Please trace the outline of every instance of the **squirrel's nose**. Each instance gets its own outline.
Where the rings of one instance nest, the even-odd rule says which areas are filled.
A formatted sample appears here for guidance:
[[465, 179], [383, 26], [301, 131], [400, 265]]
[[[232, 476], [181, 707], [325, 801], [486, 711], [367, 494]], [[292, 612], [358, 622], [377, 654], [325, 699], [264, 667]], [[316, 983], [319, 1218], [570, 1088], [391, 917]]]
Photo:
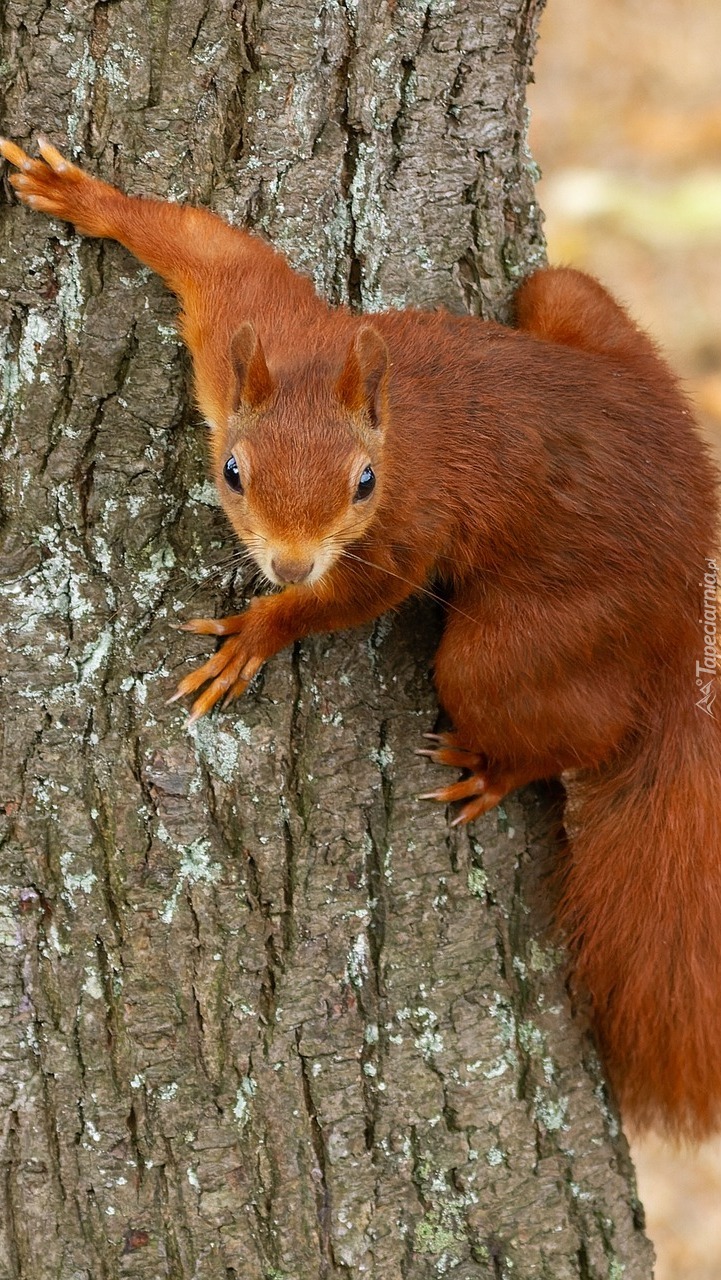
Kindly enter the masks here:
[[303, 561], [274, 557], [271, 562], [272, 570], [279, 581], [285, 583], [300, 583], [310, 576], [315, 563], [311, 560]]

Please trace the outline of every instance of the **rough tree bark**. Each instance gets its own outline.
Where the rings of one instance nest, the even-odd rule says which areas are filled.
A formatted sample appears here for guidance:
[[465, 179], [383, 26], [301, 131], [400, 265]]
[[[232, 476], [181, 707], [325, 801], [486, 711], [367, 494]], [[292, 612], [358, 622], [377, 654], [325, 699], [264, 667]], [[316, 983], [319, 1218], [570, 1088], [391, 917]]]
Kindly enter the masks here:
[[[204, 476], [204, 431], [190, 403], [188, 363], [174, 332], [175, 301], [117, 245], [86, 241], [10, 202], [0, 212], [4, 360], [2, 601], [3, 698], [0, 1089], [3, 1109], [0, 1278], [135, 1278], [487, 1277], [639, 1280], [651, 1272], [628, 1154], [590, 1045], [570, 1016], [557, 957], [543, 935], [541, 864], [548, 847], [548, 796], [517, 797], [468, 832], [451, 832], [445, 812], [414, 799], [434, 778], [412, 751], [437, 718], [429, 672], [441, 619], [433, 604], [413, 604], [367, 630], [314, 640], [274, 659], [242, 702], [194, 727], [164, 699], [208, 645], [172, 630], [174, 620], [239, 607], [244, 589], [226, 562], [234, 545]], [[190, 199], [262, 230], [331, 297], [361, 307], [440, 303], [504, 317], [515, 280], [543, 255], [523, 106], [539, 4], [525, 0], [7, 0], [3, 21], [4, 133], [27, 145], [37, 129], [128, 190]]]

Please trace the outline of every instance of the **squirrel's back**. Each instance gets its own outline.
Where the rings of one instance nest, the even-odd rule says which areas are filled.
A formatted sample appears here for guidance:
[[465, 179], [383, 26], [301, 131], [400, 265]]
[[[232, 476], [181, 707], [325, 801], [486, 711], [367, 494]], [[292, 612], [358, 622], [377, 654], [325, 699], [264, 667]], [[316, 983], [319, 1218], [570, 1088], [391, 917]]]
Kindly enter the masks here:
[[[572, 789], [571, 844], [564, 872], [558, 922], [573, 951], [575, 991], [588, 997], [606, 1064], [625, 1112], [639, 1124], [655, 1123], [690, 1136], [702, 1136], [721, 1122], [721, 1058], [718, 1041], [721, 1024], [721, 724], [714, 702], [716, 674], [715, 643], [717, 563], [714, 553], [718, 508], [716, 473], [674, 377], [655, 346], [597, 281], [570, 268], [538, 271], [521, 286], [516, 301], [517, 325], [536, 339], [585, 353], [628, 395], [622, 426], [632, 450], [617, 456], [610, 510], [619, 516], [619, 546], [625, 553], [624, 572], [611, 574], [611, 560], [602, 558], [609, 595], [617, 594], [624, 576], [626, 598], [638, 613], [628, 633], [625, 652], [630, 664], [646, 592], [653, 592], [658, 614], [647, 627], [653, 647], [637, 670], [637, 716], [626, 735], [598, 768], [582, 770]], [[601, 429], [604, 445], [610, 443], [596, 412], [592, 376], [582, 382], [584, 401], [577, 410], [584, 431]], [[645, 502], [630, 501], [640, 482], [645, 486]], [[599, 509], [609, 516], [608, 495], [598, 494]]]

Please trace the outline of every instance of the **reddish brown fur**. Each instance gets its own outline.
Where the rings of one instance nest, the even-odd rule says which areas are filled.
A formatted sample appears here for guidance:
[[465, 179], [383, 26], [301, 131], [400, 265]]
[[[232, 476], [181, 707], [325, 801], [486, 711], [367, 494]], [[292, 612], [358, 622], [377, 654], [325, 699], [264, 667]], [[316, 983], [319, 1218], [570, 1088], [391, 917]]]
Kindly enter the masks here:
[[[193, 356], [199, 405], [211, 422], [212, 472], [233, 527], [265, 569], [274, 555], [293, 566], [315, 564], [319, 577], [257, 600], [240, 616], [188, 624], [195, 631], [229, 636], [220, 651], [179, 686], [182, 693], [200, 690], [195, 715], [240, 692], [265, 659], [300, 636], [362, 623], [396, 604], [435, 577], [445, 580], [451, 607], [435, 665], [439, 697], [455, 723], [455, 735], [431, 754], [447, 763], [469, 765], [471, 777], [437, 795], [469, 798], [464, 817], [483, 811], [515, 785], [568, 770], [578, 770], [580, 804], [558, 920], [575, 955], [575, 985], [588, 993], [599, 1041], [622, 1104], [632, 1118], [697, 1135], [718, 1124], [721, 1101], [721, 734], [718, 720], [697, 707], [696, 665], [703, 657], [701, 582], [717, 528], [715, 477], [676, 382], [654, 347], [596, 281], [571, 270], [538, 271], [519, 290], [517, 331], [468, 317], [410, 311], [379, 313], [370, 326], [344, 309], [331, 310], [271, 247], [200, 210], [129, 197], [84, 175], [43, 143], [44, 165], [5, 143], [3, 153], [22, 170], [13, 180], [25, 202], [66, 218], [89, 234], [115, 237], [162, 276], [183, 301], [182, 329]], [[223, 465], [234, 455], [246, 492], [234, 495], [223, 478]], [[356, 486], [369, 463], [377, 474], [376, 489], [359, 502]]]

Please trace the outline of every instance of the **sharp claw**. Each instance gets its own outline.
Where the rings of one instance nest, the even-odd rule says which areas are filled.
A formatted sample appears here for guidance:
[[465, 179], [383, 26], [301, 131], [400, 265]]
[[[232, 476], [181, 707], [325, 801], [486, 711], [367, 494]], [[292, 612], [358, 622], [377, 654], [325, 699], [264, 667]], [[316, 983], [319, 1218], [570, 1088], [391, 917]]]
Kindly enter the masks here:
[[194, 634], [204, 634], [197, 630], [192, 621], [187, 622], [175, 623], [171, 624], [174, 629], [184, 632]]
[[204, 635], [224, 636], [231, 633], [226, 632], [223, 626], [224, 619], [210, 619], [196, 618], [177, 625], [179, 629], [193, 634]]
[[212, 702], [208, 706], [205, 695], [195, 700], [190, 709], [187, 723], [189, 726], [194, 724], [206, 714], [211, 708], [213, 704]]
[[417, 798], [420, 800], [431, 800], [440, 801], [445, 798], [445, 788], [441, 788], [440, 790], [419, 794]]
[[469, 823], [477, 818], [490, 812], [500, 803], [508, 792], [505, 786], [497, 789], [491, 790], [482, 795], [470, 800], [461, 810], [452, 825], [456, 826]]

